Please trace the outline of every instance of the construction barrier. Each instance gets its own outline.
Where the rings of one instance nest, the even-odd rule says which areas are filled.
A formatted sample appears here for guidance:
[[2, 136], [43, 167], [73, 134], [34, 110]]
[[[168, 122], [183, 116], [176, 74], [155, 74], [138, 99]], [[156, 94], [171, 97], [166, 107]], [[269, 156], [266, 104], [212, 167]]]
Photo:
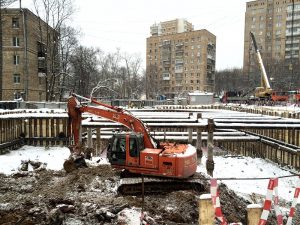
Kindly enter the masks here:
[[[264, 202], [263, 211], [262, 211], [258, 225], [266, 225], [267, 221], [271, 209], [272, 201], [274, 204], [274, 208], [276, 215], [278, 225], [283, 225], [283, 216], [279, 207], [279, 203], [278, 188], [279, 178], [270, 178], [268, 184], [266, 198]], [[210, 188], [212, 204], [214, 209], [215, 218], [219, 221], [221, 225], [228, 225], [228, 224], [222, 212], [221, 207], [218, 189], [217, 180], [219, 179], [210, 179], [211, 186]], [[296, 186], [293, 200], [292, 204], [287, 221], [286, 225], [292, 225], [292, 220], [295, 214], [295, 209], [300, 193], [300, 175]], [[242, 223], [229, 223], [232, 225], [238, 225]]]
[[211, 190], [211, 196], [213, 204], [213, 206], [215, 210], [215, 215], [217, 219], [221, 222], [221, 225], [226, 225], [228, 224], [223, 215], [221, 210], [221, 206], [219, 196], [217, 181], [216, 179], [211, 179], [211, 187], [210, 192]]
[[[278, 201], [279, 200], [278, 195], [278, 178], [271, 178], [269, 181], [266, 197], [264, 204], [263, 210], [260, 221], [259, 220], [259, 225], [265, 225], [267, 222], [267, 220], [271, 207], [273, 195], [273, 192], [275, 192], [274, 199], [274, 207], [277, 219], [277, 224], [279, 225], [283, 225], [283, 217], [279, 208]], [[288, 219], [286, 225], [290, 225], [292, 224], [292, 220], [295, 214], [295, 206], [296, 206], [300, 191], [300, 175], [298, 181], [298, 182], [296, 187], [294, 196]]]

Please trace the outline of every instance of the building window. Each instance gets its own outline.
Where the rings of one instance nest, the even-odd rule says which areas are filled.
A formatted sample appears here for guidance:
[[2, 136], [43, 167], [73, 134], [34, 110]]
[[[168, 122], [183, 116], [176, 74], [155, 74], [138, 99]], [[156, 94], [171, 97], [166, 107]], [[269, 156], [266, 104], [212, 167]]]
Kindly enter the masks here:
[[14, 55], [13, 60], [14, 65], [19, 65], [20, 57], [19, 55]]
[[14, 74], [13, 76], [13, 80], [14, 84], [20, 84], [20, 74]]
[[20, 45], [20, 39], [17, 37], [13, 37], [13, 46], [15, 47], [19, 47]]
[[19, 18], [12, 18], [12, 27], [15, 28], [19, 28]]

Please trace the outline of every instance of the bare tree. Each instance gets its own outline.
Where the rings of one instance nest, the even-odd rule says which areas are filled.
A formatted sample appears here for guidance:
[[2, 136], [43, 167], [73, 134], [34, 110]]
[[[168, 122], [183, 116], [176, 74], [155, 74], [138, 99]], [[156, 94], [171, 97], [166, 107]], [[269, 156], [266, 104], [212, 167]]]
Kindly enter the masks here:
[[68, 86], [66, 84], [68, 80], [71, 76], [70, 71], [71, 66], [70, 63], [70, 59], [72, 55], [78, 46], [78, 41], [77, 36], [79, 35], [79, 31], [78, 31], [71, 27], [67, 26], [62, 26], [60, 33], [59, 51], [60, 53], [60, 65], [61, 71], [60, 69], [59, 84], [59, 99], [61, 102], [65, 91], [70, 91]]
[[161, 93], [162, 89], [161, 85], [158, 81], [159, 70], [157, 66], [158, 65], [149, 65], [151, 66], [147, 67], [146, 74], [145, 73], [146, 79], [146, 94], [147, 98], [154, 99], [155, 99], [157, 95]]
[[98, 56], [101, 50], [93, 48], [89, 48], [82, 46], [78, 46], [75, 50], [70, 59], [72, 70], [73, 75], [69, 85], [74, 90], [81, 95], [87, 96], [92, 93], [92, 89], [98, 85], [99, 82], [95, 83], [95, 78], [99, 76], [99, 68], [98, 70], [99, 61]]
[[133, 55], [126, 54], [126, 52], [123, 56], [123, 59], [125, 63], [126, 73], [126, 80], [125, 84], [126, 92], [125, 90], [126, 96], [127, 97], [132, 98], [136, 98], [141, 95], [139, 88], [138, 89], [139, 85], [140, 72], [141, 64], [142, 60], [140, 56], [132, 54]]
[[254, 88], [253, 87], [249, 87], [244, 75], [243, 74], [242, 69], [238, 68], [234, 68], [230, 69], [227, 69], [219, 71], [216, 72], [215, 79], [215, 92], [219, 94], [224, 91], [240, 91], [242, 90], [246, 92]]
[[[39, 22], [39, 29], [40, 43], [44, 46], [45, 50], [45, 61], [46, 65], [45, 76], [46, 96], [46, 100], [54, 100], [55, 94], [60, 92], [57, 89], [57, 87], [60, 79], [61, 71], [59, 60], [59, 40], [60, 42], [59, 34], [63, 28], [63, 24], [69, 19], [74, 12], [74, 9], [72, 4], [72, 0], [33, 0], [36, 13], [40, 19]], [[48, 25], [44, 26], [44, 21]]]

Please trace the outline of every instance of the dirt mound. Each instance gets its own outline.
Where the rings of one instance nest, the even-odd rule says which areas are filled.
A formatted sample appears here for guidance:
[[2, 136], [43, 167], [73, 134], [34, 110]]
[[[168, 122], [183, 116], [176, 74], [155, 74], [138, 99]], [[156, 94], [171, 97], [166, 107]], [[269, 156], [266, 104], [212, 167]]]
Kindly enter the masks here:
[[[143, 217], [150, 224], [198, 224], [198, 201], [199, 193], [192, 191], [176, 191], [165, 194], [157, 195], [146, 195], [143, 204], [141, 196], [122, 196], [117, 193], [117, 187], [120, 180], [120, 173], [109, 166], [111, 165], [101, 165], [96, 167], [79, 169], [69, 173], [62, 171], [48, 171], [46, 170], [34, 172], [21, 173], [9, 176], [1, 175], [0, 192], [0, 224], [74, 224], [137, 224], [137, 220], [139, 221], [140, 214], [142, 207], [147, 214]], [[225, 185], [220, 185], [221, 201], [224, 213], [229, 222], [236, 222], [240, 221], [246, 223], [246, 202], [227, 189]], [[209, 185], [207, 182], [205, 186], [206, 193], [209, 193]]]

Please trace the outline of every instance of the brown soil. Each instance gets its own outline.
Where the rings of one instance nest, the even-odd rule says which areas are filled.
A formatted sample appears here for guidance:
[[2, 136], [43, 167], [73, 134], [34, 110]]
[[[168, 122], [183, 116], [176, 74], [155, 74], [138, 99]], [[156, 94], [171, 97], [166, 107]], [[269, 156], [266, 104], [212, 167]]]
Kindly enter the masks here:
[[[101, 165], [97, 167], [79, 169], [69, 173], [62, 171], [44, 171], [25, 173], [21, 173], [9, 176], [0, 175], [0, 224], [12, 225], [13, 224], [50, 224], [54, 225], [67, 224], [71, 225], [90, 224], [127, 224], [120, 219], [122, 210], [128, 208], [135, 208], [140, 210], [143, 207], [148, 216], [146, 218], [149, 224], [165, 224], [169, 225], [176, 224], [198, 224], [198, 201], [199, 193], [192, 191], [176, 191], [165, 194], [146, 195], [143, 204], [141, 196], [124, 196], [120, 195], [116, 192], [116, 188], [120, 179], [120, 173], [112, 168], [108, 165]], [[236, 222], [240, 221], [246, 225], [246, 201], [238, 197], [223, 184], [220, 187], [222, 209], [226, 217], [229, 222]], [[209, 185], [205, 182], [205, 192], [209, 193]]]

